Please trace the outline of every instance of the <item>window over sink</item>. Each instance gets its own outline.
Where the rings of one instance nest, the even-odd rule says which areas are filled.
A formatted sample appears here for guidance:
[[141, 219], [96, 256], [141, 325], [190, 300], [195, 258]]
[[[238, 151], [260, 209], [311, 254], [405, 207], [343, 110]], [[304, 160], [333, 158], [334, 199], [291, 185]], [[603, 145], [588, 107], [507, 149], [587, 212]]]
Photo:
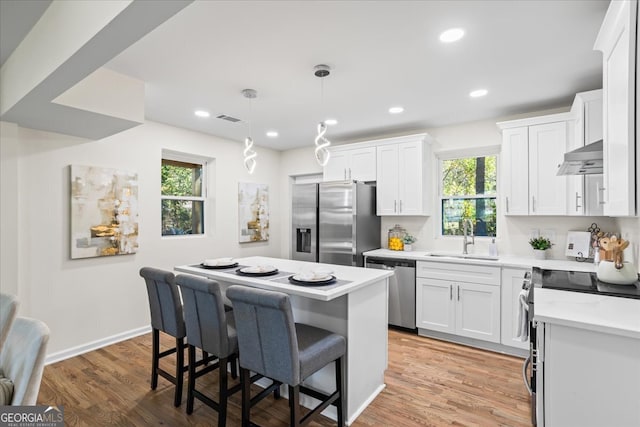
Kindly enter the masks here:
[[497, 231], [497, 208], [496, 204], [497, 188], [497, 150], [488, 149], [483, 153], [460, 152], [439, 154], [440, 162], [440, 212], [441, 235], [463, 235], [463, 221], [471, 220], [475, 236], [495, 236]]

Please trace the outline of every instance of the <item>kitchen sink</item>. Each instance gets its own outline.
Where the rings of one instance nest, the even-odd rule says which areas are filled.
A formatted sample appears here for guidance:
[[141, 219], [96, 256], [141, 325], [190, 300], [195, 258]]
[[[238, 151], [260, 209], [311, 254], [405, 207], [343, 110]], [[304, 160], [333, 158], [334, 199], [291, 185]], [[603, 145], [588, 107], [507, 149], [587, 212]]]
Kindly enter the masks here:
[[500, 259], [496, 256], [485, 255], [475, 254], [463, 254], [452, 252], [432, 252], [424, 255], [430, 257], [444, 257], [462, 259], [476, 260], [491, 261], [497, 261]]

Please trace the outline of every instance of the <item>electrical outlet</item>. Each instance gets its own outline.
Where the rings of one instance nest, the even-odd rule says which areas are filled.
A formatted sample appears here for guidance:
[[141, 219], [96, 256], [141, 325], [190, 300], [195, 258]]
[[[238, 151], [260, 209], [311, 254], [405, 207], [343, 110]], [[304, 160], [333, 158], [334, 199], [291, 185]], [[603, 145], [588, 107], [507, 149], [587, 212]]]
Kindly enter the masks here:
[[539, 229], [530, 229], [529, 234], [529, 238], [532, 239], [536, 238], [540, 236], [540, 232]]
[[557, 243], [556, 238], [556, 230], [554, 229], [544, 229], [541, 234], [545, 237], [546, 237], [553, 243]]

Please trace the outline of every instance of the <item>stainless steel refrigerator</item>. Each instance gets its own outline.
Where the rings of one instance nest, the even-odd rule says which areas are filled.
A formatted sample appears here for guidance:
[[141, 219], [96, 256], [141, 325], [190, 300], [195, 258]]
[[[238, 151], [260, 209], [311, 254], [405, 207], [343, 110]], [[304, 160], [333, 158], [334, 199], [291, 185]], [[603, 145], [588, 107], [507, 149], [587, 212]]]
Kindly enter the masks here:
[[380, 247], [380, 217], [376, 216], [376, 185], [350, 181], [336, 181], [316, 184], [294, 184], [292, 191], [292, 259], [344, 265], [363, 266], [363, 252]]

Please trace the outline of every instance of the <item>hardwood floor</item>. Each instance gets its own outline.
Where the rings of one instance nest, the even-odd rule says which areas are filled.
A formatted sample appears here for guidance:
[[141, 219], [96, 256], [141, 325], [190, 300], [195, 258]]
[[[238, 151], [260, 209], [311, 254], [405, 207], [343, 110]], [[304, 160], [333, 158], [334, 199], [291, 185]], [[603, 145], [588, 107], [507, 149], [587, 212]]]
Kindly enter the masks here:
[[[521, 377], [522, 359], [389, 330], [389, 366], [386, 372], [386, 388], [358, 418], [353, 426], [495, 426], [530, 427], [529, 414], [529, 397]], [[182, 405], [178, 408], [173, 407], [173, 385], [160, 377], [156, 391], [150, 390], [151, 335], [148, 334], [45, 367], [38, 402], [44, 405], [63, 405], [66, 426], [158, 426], [208, 426], [217, 424], [217, 412], [196, 400], [193, 415], [186, 415], [186, 379]], [[264, 427], [288, 426], [288, 403], [286, 399], [275, 400], [269, 396], [252, 409], [252, 420]], [[232, 396], [229, 401], [228, 426], [240, 426], [240, 393]], [[216, 399], [217, 374], [202, 377], [202, 384], [210, 384], [211, 394]], [[322, 419], [310, 425], [330, 426], [335, 425], [330, 419]]]

